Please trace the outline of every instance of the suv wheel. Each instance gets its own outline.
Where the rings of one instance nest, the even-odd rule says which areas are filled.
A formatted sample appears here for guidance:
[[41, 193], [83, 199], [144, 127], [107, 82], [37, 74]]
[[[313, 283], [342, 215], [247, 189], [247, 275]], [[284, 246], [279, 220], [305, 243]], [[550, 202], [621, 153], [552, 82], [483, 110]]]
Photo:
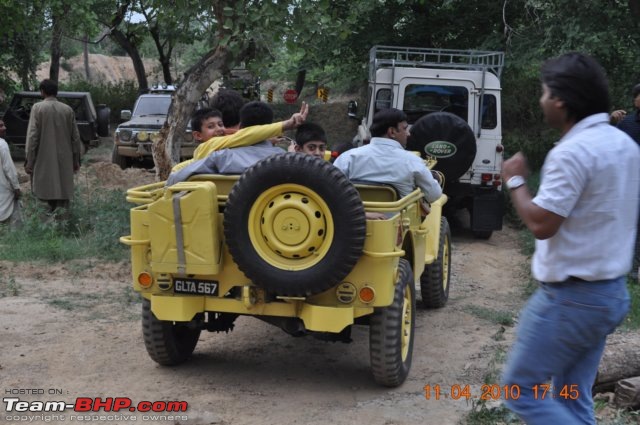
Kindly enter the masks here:
[[441, 308], [447, 303], [449, 295], [450, 283], [451, 251], [451, 237], [449, 225], [446, 218], [442, 216], [441, 220], [439, 241], [438, 258], [431, 264], [426, 266], [420, 280], [421, 293], [423, 305], [428, 308]]
[[119, 155], [117, 150], [117, 146], [113, 145], [112, 156], [112, 163], [118, 165], [121, 169], [125, 169], [129, 166], [129, 162], [128, 158], [123, 156]]
[[411, 367], [415, 324], [415, 293], [412, 270], [408, 261], [400, 258], [398, 268], [398, 274], [393, 303], [389, 307], [377, 308], [370, 319], [370, 359], [374, 378], [379, 384], [390, 387], [398, 386], [403, 383], [407, 376]]
[[175, 365], [182, 363], [188, 359], [194, 351], [200, 335], [200, 329], [194, 329], [189, 327], [187, 323], [180, 322], [162, 321], [157, 319], [151, 310], [151, 304], [149, 300], [143, 298], [142, 305], [142, 327], [145, 346], [150, 357], [156, 362], [162, 365], [168, 366]]
[[257, 163], [245, 172], [229, 194], [224, 215], [224, 235], [230, 253], [240, 269], [254, 283], [275, 294], [287, 296], [307, 296], [319, 293], [336, 285], [352, 270], [363, 250], [366, 224], [363, 205], [357, 191], [342, 172], [327, 162], [311, 156], [294, 153], [270, 156]]

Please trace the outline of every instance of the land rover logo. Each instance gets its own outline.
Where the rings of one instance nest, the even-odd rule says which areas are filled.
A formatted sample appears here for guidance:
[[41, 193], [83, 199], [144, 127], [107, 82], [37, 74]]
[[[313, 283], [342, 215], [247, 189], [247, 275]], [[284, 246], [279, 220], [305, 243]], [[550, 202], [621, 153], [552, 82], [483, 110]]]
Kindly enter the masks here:
[[434, 141], [427, 144], [424, 149], [425, 153], [429, 155], [433, 156], [437, 158], [445, 158], [452, 157], [458, 151], [455, 145], [449, 142], [445, 141]]

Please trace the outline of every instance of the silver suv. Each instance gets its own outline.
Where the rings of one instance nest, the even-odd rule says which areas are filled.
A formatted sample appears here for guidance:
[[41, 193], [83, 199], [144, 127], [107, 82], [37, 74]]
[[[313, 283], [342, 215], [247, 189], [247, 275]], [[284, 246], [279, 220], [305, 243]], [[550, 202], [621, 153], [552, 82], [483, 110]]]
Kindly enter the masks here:
[[[152, 160], [151, 145], [160, 138], [160, 131], [167, 119], [168, 112], [171, 102], [171, 97], [174, 90], [172, 86], [152, 89], [149, 94], [139, 95], [133, 110], [122, 110], [120, 116], [121, 120], [126, 121], [119, 125], [115, 132], [112, 156], [112, 162], [124, 169], [132, 165], [134, 161], [142, 162]], [[196, 144], [192, 137], [190, 127], [188, 127], [181, 145], [181, 160], [192, 157]]]

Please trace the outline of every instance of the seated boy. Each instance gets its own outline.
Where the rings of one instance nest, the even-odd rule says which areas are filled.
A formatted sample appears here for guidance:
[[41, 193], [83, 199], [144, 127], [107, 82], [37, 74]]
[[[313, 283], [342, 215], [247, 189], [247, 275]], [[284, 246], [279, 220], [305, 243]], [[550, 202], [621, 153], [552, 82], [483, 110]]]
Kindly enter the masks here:
[[298, 152], [308, 154], [323, 159], [325, 153], [327, 141], [326, 133], [322, 127], [314, 123], [305, 123], [298, 127], [295, 137], [295, 141], [292, 141], [288, 149], [291, 152]]
[[233, 134], [220, 137], [215, 137], [204, 142], [195, 149], [193, 159], [182, 162], [173, 167], [172, 172], [178, 171], [197, 160], [206, 158], [211, 153], [223, 149], [246, 146], [249, 146], [261, 141], [279, 136], [286, 130], [290, 130], [296, 128], [305, 121], [308, 114], [308, 106], [304, 101], [299, 112], [295, 113], [287, 120], [280, 122], [263, 125], [253, 125], [251, 126], [243, 125], [241, 115], [241, 129], [237, 132]]
[[214, 137], [224, 136], [225, 132], [225, 127], [222, 120], [222, 114], [218, 110], [211, 108], [204, 108], [194, 112], [191, 119], [192, 136], [199, 144]]
[[[250, 146], [237, 147], [213, 151], [205, 158], [193, 161], [177, 171], [173, 171], [168, 178], [166, 185], [172, 185], [178, 182], [187, 180], [192, 176], [198, 174], [241, 174], [247, 168], [260, 160], [272, 155], [285, 152], [266, 139]], [[273, 112], [268, 104], [256, 101], [245, 104], [240, 111], [240, 131], [254, 127], [262, 127], [273, 122]]]

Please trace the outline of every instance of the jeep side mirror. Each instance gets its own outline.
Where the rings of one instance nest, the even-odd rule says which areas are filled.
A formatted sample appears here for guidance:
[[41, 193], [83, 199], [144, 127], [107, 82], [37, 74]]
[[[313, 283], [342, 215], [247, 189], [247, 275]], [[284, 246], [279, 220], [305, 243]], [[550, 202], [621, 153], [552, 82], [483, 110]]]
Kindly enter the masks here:
[[347, 109], [348, 109], [348, 117], [352, 119], [358, 119], [357, 114], [358, 104], [357, 106], [357, 101], [353, 100], [349, 101]]
[[121, 110], [120, 117], [121, 120], [126, 121], [130, 120], [132, 115], [132, 114], [131, 110]]

